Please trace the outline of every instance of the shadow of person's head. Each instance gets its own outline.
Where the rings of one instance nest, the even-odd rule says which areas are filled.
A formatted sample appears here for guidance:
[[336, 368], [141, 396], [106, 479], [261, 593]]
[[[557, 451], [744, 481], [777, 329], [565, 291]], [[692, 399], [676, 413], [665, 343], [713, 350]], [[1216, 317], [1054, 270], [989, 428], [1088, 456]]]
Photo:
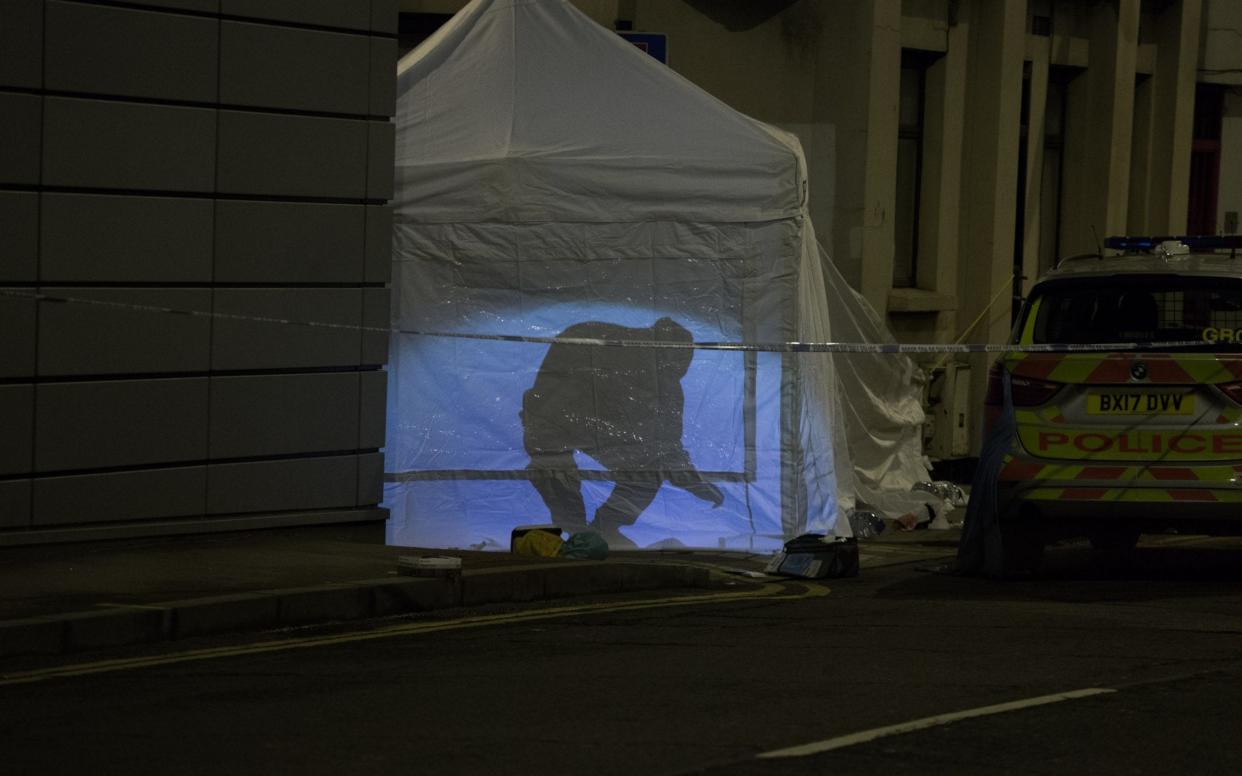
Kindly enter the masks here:
[[[691, 347], [679, 347], [675, 348], [660, 348], [657, 352], [658, 367], [663, 375], [674, 376], [679, 379], [688, 371], [694, 352]], [[694, 341], [691, 333], [670, 317], [661, 317], [652, 328], [654, 341], [690, 346]]]

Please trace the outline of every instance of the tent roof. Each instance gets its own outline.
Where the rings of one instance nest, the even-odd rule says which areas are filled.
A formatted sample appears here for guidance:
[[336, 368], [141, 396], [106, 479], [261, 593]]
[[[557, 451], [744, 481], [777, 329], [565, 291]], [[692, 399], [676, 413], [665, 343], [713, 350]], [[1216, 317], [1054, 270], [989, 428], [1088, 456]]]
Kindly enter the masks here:
[[533, 221], [621, 222], [660, 219], [723, 222], [776, 220], [800, 214], [805, 192], [805, 162], [795, 137], [738, 113], [577, 10], [566, 0], [475, 0], [399, 63], [396, 159], [397, 219], [422, 222]]

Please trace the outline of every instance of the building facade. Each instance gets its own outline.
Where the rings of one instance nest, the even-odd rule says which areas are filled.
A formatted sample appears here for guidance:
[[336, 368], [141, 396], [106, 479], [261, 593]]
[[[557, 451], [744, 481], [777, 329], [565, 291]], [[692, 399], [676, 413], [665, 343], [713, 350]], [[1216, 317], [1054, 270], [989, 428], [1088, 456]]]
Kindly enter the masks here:
[[[1058, 257], [1093, 252], [1108, 234], [1236, 233], [1242, 199], [1242, 6], [1235, 0], [756, 0], [750, 3], [703, 0], [575, 0], [575, 4], [602, 24], [667, 34], [668, 65], [737, 110], [797, 133], [807, 154], [811, 185], [809, 207], [818, 235], [842, 273], [884, 318], [899, 341], [917, 343], [1003, 343], [1021, 295]], [[932, 423], [927, 450], [939, 459], [978, 452], [980, 412], [988, 359], [926, 358]], [[410, 31], [462, 6], [453, 0], [402, 0], [403, 22]]]

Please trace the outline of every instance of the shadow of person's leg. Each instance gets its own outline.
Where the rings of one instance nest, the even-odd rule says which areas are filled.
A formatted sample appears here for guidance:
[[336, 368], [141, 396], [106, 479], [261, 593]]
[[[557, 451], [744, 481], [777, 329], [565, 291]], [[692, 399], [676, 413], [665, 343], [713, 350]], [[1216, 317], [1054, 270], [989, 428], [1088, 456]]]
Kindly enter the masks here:
[[581, 492], [581, 477], [572, 453], [535, 454], [527, 468], [532, 474], [531, 482], [546, 504], [551, 514], [551, 522], [568, 532], [580, 531], [586, 528], [585, 504]]
[[641, 514], [653, 502], [663, 481], [650, 482], [617, 482], [608, 499], [600, 506], [596, 512], [593, 524], [611, 546], [636, 546], [633, 542], [619, 532], [619, 527], [635, 523]]

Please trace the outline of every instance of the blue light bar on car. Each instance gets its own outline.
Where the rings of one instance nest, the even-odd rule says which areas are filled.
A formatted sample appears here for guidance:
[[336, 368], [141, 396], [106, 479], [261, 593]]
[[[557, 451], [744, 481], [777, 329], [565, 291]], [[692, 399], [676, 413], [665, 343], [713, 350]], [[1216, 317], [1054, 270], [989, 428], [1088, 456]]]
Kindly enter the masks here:
[[1175, 241], [1183, 244], [1193, 251], [1206, 251], [1242, 248], [1242, 235], [1209, 235], [1205, 236], [1113, 236], [1105, 239], [1104, 247], [1108, 249], [1130, 251], [1149, 251], [1167, 241]]

